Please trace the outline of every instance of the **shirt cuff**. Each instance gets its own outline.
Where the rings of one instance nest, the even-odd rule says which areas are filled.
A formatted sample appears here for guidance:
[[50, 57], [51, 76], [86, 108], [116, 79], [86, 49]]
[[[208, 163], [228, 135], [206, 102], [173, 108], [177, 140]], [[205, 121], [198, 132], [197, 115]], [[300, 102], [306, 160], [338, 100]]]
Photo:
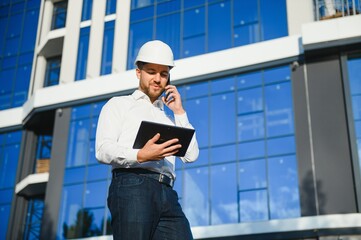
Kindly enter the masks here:
[[185, 113], [181, 114], [174, 114], [175, 122], [176, 126], [187, 127], [189, 124], [189, 122], [186, 111]]
[[137, 156], [139, 149], [130, 149], [126, 151], [125, 158], [126, 159], [129, 161], [137, 161]]

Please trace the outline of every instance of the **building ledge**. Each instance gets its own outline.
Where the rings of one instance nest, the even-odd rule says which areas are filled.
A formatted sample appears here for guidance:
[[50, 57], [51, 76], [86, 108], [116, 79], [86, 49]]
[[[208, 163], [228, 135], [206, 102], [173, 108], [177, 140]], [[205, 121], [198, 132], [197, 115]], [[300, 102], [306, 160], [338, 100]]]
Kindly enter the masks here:
[[[306, 238], [310, 238], [324, 236], [334, 236], [338, 239], [360, 239], [361, 229], [361, 213], [351, 213], [349, 214], [337, 214], [316, 216], [302, 217], [290, 219], [284, 219], [264, 221], [217, 225], [208, 226], [192, 227], [193, 236], [195, 240], [222, 240], [245, 239], [249, 240], [270, 239], [275, 239], [279, 240], [284, 239], [299, 239], [300, 233]], [[114, 238], [110, 235], [101, 236], [86, 238], [79, 238], [76, 240], [111, 240]]]
[[31, 198], [45, 195], [46, 186], [49, 178], [49, 173], [40, 173], [36, 174], [33, 174], [29, 175], [17, 184], [15, 188], [15, 193], [19, 196], [21, 196], [27, 198]]
[[361, 25], [361, 15], [357, 15], [353, 16], [349, 16], [340, 18], [331, 19], [326, 21], [321, 21], [304, 24], [302, 27], [302, 43], [305, 51], [316, 49], [324, 48], [333, 47], [346, 44], [351, 44], [361, 42], [361, 27], [357, 27]]
[[[318, 235], [337, 233], [342, 234], [361, 234], [361, 213], [351, 213], [349, 214], [340, 214], [326, 215], [302, 217], [298, 218], [284, 219], [254, 222], [208, 226], [200, 227], [193, 227], [192, 231], [195, 239], [206, 239], [210, 238], [221, 239], [225, 237], [238, 236], [247, 236], [247, 239], [252, 239], [251, 236], [272, 235], [291, 235], [296, 232], [302, 232], [308, 235], [312, 236], [313, 234]], [[263, 239], [271, 239], [271, 237], [266, 237]]]
[[62, 29], [58, 29], [50, 31], [47, 36], [45, 40], [41, 43], [39, 48], [38, 49], [38, 54], [48, 58], [61, 55], [62, 53], [63, 44], [64, 40], [65, 32], [65, 28], [60, 28]]

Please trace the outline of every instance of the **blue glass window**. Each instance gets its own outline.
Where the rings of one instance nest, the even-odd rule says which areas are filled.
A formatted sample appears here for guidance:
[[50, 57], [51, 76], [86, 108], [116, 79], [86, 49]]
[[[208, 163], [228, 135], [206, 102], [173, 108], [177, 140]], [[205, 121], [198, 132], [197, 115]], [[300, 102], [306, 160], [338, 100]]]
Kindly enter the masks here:
[[285, 156], [273, 158], [268, 159], [268, 172], [269, 184], [270, 206], [270, 215], [271, 219], [281, 219], [286, 218], [299, 217], [299, 211], [300, 207], [299, 202], [299, 192], [297, 187], [298, 183], [298, 177], [297, 172], [294, 170], [297, 169], [297, 164], [295, 156], [291, 155], [292, 156]]
[[200, 226], [209, 225], [210, 218], [209, 213], [210, 202], [209, 201], [209, 191], [208, 182], [209, 174], [208, 167], [198, 167], [200, 168], [190, 169], [186, 171], [183, 177], [183, 187], [184, 191], [182, 197], [183, 205], [183, 209], [189, 221], [192, 226]]
[[[352, 113], [354, 124], [354, 131], [353, 135], [357, 138], [355, 140], [356, 142], [358, 157], [361, 167], [361, 75], [360, 71], [361, 65], [361, 58], [359, 57], [357, 58], [352, 58], [347, 61], [348, 73], [349, 82], [350, 96], [352, 107]], [[361, 171], [361, 169], [358, 170]]]
[[85, 27], [80, 29], [79, 43], [78, 48], [77, 64], [76, 71], [75, 80], [81, 80], [86, 78], [87, 63], [88, 55], [89, 44], [90, 32], [90, 27]]
[[53, 13], [51, 29], [53, 30], [55, 29], [64, 28], [66, 23], [67, 9], [68, 2], [69, 1], [66, 0], [62, 1], [54, 3]]
[[6, 239], [7, 228], [10, 215], [10, 211], [12, 199], [14, 193], [15, 183], [16, 174], [17, 170], [21, 139], [22, 135], [20, 131], [11, 132], [0, 134], [0, 220], [1, 224], [0, 229], [0, 239]]
[[61, 64], [61, 57], [56, 57], [48, 59], [47, 63], [45, 79], [44, 80], [44, 87], [47, 87], [60, 84], [59, 83], [60, 72]]
[[248, 190], [249, 191], [259, 189], [265, 189], [267, 186], [266, 164], [266, 161], [263, 159], [255, 159], [257, 160], [245, 161], [240, 162], [239, 167], [239, 182], [240, 190], [244, 191]]
[[228, 164], [216, 165], [211, 167], [211, 194], [212, 204], [211, 221], [211, 225], [234, 223], [238, 221], [237, 188], [236, 167], [236, 163]]
[[13, 81], [15, 72], [15, 69], [13, 68], [9, 69], [5, 69], [1, 71], [0, 72], [0, 109], [5, 109], [10, 107], [11, 105], [11, 101], [13, 85]]
[[83, 21], [90, 20], [91, 18], [92, 10], [93, 0], [83, 0], [82, 13], [81, 21]]
[[212, 145], [216, 145], [234, 143], [236, 140], [236, 120], [235, 103], [234, 98], [235, 100], [235, 94], [231, 92], [232, 93], [228, 93], [217, 95], [213, 95], [210, 100], [211, 102], [211, 113], [210, 120], [213, 126], [218, 126], [210, 129], [211, 133], [210, 139]]
[[26, 12], [25, 15], [24, 25], [22, 34], [27, 37], [22, 37], [20, 49], [22, 52], [29, 51], [33, 51], [35, 47], [36, 34], [33, 34], [37, 32], [37, 26], [39, 11], [38, 9], [33, 9]]
[[114, 20], [105, 23], [104, 32], [102, 56], [101, 69], [101, 75], [111, 74], [112, 69], [113, 47], [114, 39], [114, 32], [115, 22]]
[[267, 40], [287, 36], [288, 32], [287, 16], [286, 4], [284, 0], [280, 0], [272, 1], [272, 7], [269, 1], [261, 0], [261, 14], [263, 21], [262, 20], [263, 27], [264, 25], [262, 34], [263, 40]]
[[208, 21], [208, 51], [211, 52], [229, 48], [233, 47], [232, 46], [232, 42], [231, 15], [231, 5], [230, 1], [222, 1], [208, 6], [208, 16], [209, 14]]
[[240, 217], [240, 221], [242, 222], [246, 222], [263, 221], [268, 220], [267, 190], [255, 190], [253, 191], [243, 191], [239, 193], [239, 201]]
[[43, 212], [44, 208], [44, 201], [40, 199], [30, 199], [28, 202], [28, 207], [25, 224], [24, 234], [23, 239], [37, 239], [39, 238], [41, 229]]
[[130, 26], [129, 38], [128, 59], [127, 68], [130, 69], [134, 68], [134, 62], [137, 54], [140, 48], [147, 40], [152, 39], [153, 29], [153, 22], [152, 20], [148, 20], [143, 22], [132, 24]]
[[[131, 0], [131, 7], [128, 56], [128, 69], [133, 68], [134, 54], [139, 49], [139, 45], [153, 39], [159, 39], [164, 41], [170, 45], [175, 54], [175, 59], [189, 57], [206, 53], [249, 44], [276, 38], [287, 36], [286, 0], [269, 1], [261, 0], [225, 0], [209, 1], [201, 0], [183, 1], [182, 5], [180, 0], [165, 1], [143, 0]], [[141, 39], [138, 43], [136, 39]]]
[[[104, 165], [100, 165], [95, 159], [94, 145], [95, 139], [95, 130], [100, 110], [104, 102], [89, 104], [72, 108], [71, 121], [69, 132], [68, 151], [64, 178], [62, 196], [62, 205], [59, 214], [58, 238], [78, 238], [103, 235], [103, 232], [110, 233], [108, 216], [109, 214], [105, 206], [110, 174], [110, 168]], [[81, 231], [75, 231], [75, 229], [81, 229]], [[107, 225], [104, 224], [106, 218]]]
[[[194, 164], [177, 166], [177, 173], [182, 172], [182, 183], [178, 187], [182, 192], [182, 203], [190, 217], [192, 226], [255, 221], [295, 217], [300, 216], [294, 134], [290, 71], [288, 66], [278, 67], [200, 82], [179, 87], [190, 122], [195, 127], [200, 150], [199, 159]], [[205, 205], [190, 207], [192, 200], [188, 200], [193, 193], [190, 186], [200, 191], [197, 195]], [[198, 211], [206, 211], [210, 207], [209, 214], [201, 217]], [[275, 200], [282, 201], [282, 205], [273, 205]], [[194, 178], [201, 179], [199, 183], [192, 183]], [[283, 189], [289, 189], [285, 193], [277, 195]], [[222, 196], [217, 198], [221, 190]], [[207, 198], [213, 201], [207, 202]]]
[[114, 14], [116, 11], [116, 2], [118, 1], [114, 0], [107, 0], [106, 5], [106, 15]]
[[173, 51], [174, 57], [177, 60], [180, 56], [180, 51], [179, 53], [180, 45], [180, 40], [178, 34], [180, 30], [180, 14], [173, 14], [169, 15], [163, 16], [157, 19], [156, 29], [160, 29], [162, 31], [157, 31], [156, 34], [156, 39], [169, 43], [169, 45]]
[[31, 67], [33, 58], [33, 53], [35, 45], [38, 18], [40, 5], [40, 0], [33, 0], [26, 3], [23, 1], [18, 1], [11, 3], [2, 1], [0, 9], [0, 109], [5, 109], [13, 107], [21, 106], [27, 98], [27, 93], [30, 80]]

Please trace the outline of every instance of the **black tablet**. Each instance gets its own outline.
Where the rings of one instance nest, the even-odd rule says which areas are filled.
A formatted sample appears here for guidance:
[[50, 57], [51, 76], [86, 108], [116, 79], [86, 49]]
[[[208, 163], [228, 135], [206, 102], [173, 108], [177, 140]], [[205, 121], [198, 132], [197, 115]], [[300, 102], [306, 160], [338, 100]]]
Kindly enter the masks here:
[[142, 121], [137, 134], [133, 147], [135, 149], [140, 149], [152, 138], [158, 133], [160, 134], [160, 138], [157, 142], [158, 144], [162, 143], [171, 139], [177, 138], [182, 146], [179, 150], [174, 156], [182, 157], [184, 156], [188, 148], [195, 131], [194, 129], [183, 128], [181, 127], [163, 124], [152, 122], [146, 121]]

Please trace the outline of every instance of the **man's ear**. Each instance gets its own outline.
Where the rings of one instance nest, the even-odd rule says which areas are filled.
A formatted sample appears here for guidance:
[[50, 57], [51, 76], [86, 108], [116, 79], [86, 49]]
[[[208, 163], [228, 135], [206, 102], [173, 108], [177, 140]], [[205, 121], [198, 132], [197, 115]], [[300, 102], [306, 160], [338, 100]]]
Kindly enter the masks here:
[[136, 68], [136, 75], [138, 79], [140, 79], [141, 71], [139, 68]]

